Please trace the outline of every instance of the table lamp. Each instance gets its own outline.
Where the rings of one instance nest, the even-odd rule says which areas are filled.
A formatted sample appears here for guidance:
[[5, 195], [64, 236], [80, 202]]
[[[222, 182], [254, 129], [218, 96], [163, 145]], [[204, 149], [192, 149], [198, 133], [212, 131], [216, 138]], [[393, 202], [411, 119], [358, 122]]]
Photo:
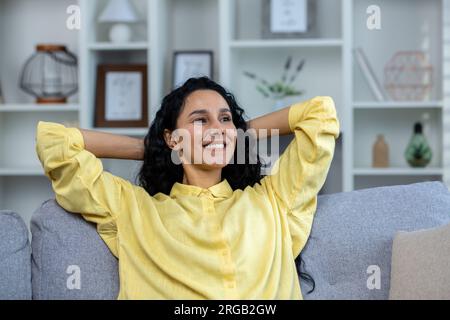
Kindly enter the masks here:
[[110, 0], [105, 8], [97, 20], [102, 23], [114, 23], [110, 29], [109, 36], [110, 41], [114, 43], [124, 43], [129, 42], [132, 36], [132, 32], [129, 24], [136, 22], [139, 20], [134, 7], [128, 0]]

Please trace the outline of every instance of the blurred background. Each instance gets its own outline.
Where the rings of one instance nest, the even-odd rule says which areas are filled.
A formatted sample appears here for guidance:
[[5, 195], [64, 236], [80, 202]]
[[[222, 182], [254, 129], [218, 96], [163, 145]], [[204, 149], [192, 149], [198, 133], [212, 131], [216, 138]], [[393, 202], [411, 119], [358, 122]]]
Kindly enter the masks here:
[[[331, 96], [335, 101], [341, 128], [332, 165], [321, 194], [341, 192], [373, 187], [436, 180], [450, 184], [450, 0], [108, 0], [0, 0], [0, 209], [19, 211], [27, 222], [41, 202], [53, 197], [50, 182], [44, 175], [35, 152], [35, 133], [37, 122], [41, 120], [137, 137], [144, 137], [163, 97], [189, 77], [204, 75], [211, 77], [231, 91], [245, 110], [249, 119], [318, 95]], [[103, 159], [104, 169], [134, 182], [140, 162]], [[282, 152], [293, 137], [283, 137], [278, 151]], [[264, 153], [272, 148], [263, 146]]]

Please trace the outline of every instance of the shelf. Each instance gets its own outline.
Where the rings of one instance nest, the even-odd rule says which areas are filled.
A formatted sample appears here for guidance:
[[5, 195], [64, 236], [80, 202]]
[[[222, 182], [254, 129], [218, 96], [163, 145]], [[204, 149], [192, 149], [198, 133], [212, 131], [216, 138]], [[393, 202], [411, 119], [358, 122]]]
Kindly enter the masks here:
[[148, 132], [149, 128], [108, 128], [97, 127], [91, 129], [94, 130], [109, 133], [121, 135], [134, 136], [145, 136]]
[[443, 170], [440, 168], [357, 168], [352, 171], [355, 176], [424, 176], [429, 175], [434, 176], [443, 174]]
[[427, 101], [423, 102], [411, 101], [401, 101], [403, 102], [393, 101], [374, 102], [366, 101], [353, 102], [353, 108], [356, 109], [384, 109], [382, 108], [391, 109], [424, 109], [428, 108], [433, 109], [439, 109], [443, 107], [443, 101]]
[[3, 112], [74, 112], [79, 111], [79, 104], [0, 104], [0, 113]]
[[0, 176], [45, 176], [43, 169], [39, 167], [21, 167], [23, 168], [17, 167], [9, 167], [11, 168], [5, 167], [0, 167]]
[[96, 42], [88, 45], [89, 50], [108, 51], [114, 51], [135, 50], [148, 50], [149, 46], [147, 42], [132, 42], [128, 43], [118, 44], [107, 42]]
[[343, 41], [340, 39], [276, 39], [272, 40], [237, 40], [230, 43], [231, 48], [241, 49], [262, 48], [303, 48], [308, 47], [312, 48], [317, 47], [338, 47], [342, 46]]

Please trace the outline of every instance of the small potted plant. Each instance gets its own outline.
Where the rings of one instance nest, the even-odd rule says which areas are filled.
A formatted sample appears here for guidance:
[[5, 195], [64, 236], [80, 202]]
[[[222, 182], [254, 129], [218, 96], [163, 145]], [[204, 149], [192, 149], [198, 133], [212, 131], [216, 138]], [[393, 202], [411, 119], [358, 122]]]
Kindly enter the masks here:
[[294, 81], [296, 80], [304, 65], [305, 61], [303, 58], [292, 71], [292, 57], [289, 56], [285, 63], [283, 72], [280, 80], [270, 82], [254, 73], [247, 71], [243, 72], [245, 76], [255, 81], [256, 81], [256, 90], [266, 98], [272, 99], [274, 102], [274, 109], [277, 110], [286, 106], [285, 99], [284, 98], [303, 95], [304, 91], [296, 89], [294, 86]]

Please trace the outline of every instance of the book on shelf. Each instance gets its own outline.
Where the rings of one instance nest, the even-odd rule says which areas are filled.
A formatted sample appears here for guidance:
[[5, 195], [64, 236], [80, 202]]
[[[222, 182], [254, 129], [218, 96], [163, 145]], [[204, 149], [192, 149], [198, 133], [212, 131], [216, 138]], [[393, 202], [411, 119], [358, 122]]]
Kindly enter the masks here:
[[366, 55], [362, 48], [358, 47], [354, 49], [354, 55], [357, 62], [375, 98], [379, 101], [384, 101], [388, 100], [387, 95], [384, 91], [370, 64]]

